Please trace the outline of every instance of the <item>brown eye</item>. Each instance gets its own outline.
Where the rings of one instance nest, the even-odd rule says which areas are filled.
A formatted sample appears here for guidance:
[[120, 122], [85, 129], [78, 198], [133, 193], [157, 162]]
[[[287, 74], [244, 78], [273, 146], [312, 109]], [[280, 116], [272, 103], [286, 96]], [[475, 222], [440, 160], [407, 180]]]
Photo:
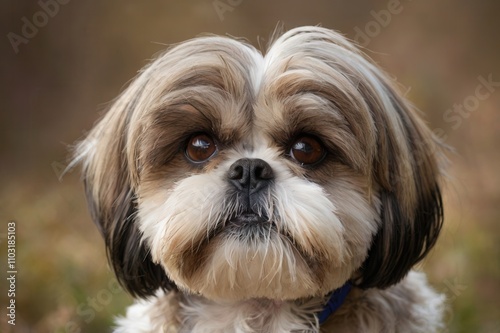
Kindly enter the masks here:
[[205, 134], [197, 134], [192, 136], [187, 145], [186, 150], [186, 157], [193, 162], [199, 163], [200, 162], [204, 162], [214, 155], [217, 149], [216, 145], [213, 139], [209, 136]]
[[301, 136], [293, 142], [290, 151], [290, 156], [302, 165], [312, 165], [319, 162], [324, 158], [325, 154], [325, 150], [322, 144], [316, 138], [309, 136]]

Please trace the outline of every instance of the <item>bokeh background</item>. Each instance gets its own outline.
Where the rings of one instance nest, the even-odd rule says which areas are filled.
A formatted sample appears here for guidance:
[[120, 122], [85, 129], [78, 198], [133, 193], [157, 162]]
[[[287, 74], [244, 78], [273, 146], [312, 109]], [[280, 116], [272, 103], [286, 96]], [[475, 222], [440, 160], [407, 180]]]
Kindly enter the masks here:
[[[449, 302], [448, 332], [500, 333], [500, 52], [500, 2], [459, 0], [302, 1], [224, 0], [159, 1], [115, 0], [100, 1], [56, 0], [27, 1], [5, 0], [0, 6], [0, 69], [0, 245], [1, 253], [0, 332], [109, 332], [114, 315], [121, 314], [132, 299], [118, 288], [107, 263], [103, 243], [88, 214], [78, 170], [62, 176], [69, 145], [81, 138], [140, 68], [165, 47], [206, 32], [245, 37], [254, 45], [265, 45], [278, 22], [282, 22], [287, 29], [302, 25], [320, 25], [338, 30], [367, 47], [367, 53], [396, 79], [409, 99], [425, 112], [430, 125], [454, 150], [450, 155], [449, 182], [445, 189], [446, 224], [439, 244], [420, 267], [428, 273], [435, 288], [445, 294]], [[12, 220], [17, 222], [17, 250], [16, 327], [6, 325], [6, 224]]]

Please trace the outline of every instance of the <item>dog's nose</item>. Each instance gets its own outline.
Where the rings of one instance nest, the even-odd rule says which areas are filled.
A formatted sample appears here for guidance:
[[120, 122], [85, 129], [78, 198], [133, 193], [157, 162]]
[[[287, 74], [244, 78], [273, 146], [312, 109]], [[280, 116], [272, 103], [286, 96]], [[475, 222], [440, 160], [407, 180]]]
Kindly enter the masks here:
[[229, 181], [238, 189], [242, 191], [245, 190], [252, 194], [257, 192], [264, 188], [266, 188], [274, 178], [274, 174], [270, 165], [262, 159], [256, 159], [244, 158], [238, 160], [231, 165], [229, 169], [228, 176]]

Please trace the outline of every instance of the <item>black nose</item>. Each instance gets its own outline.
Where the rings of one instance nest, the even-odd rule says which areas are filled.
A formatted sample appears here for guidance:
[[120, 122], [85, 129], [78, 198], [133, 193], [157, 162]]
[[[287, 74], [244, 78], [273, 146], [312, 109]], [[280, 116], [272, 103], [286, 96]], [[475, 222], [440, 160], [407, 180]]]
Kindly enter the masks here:
[[247, 191], [251, 194], [255, 193], [267, 187], [274, 178], [274, 174], [270, 165], [262, 159], [256, 159], [242, 158], [233, 163], [229, 169], [228, 176], [229, 181], [238, 189], [241, 191]]

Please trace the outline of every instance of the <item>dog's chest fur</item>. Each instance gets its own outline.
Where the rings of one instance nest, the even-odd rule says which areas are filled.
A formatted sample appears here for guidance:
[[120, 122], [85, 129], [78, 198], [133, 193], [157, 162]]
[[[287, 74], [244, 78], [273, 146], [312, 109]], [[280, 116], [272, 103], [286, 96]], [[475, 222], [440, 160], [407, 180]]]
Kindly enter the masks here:
[[147, 301], [139, 301], [130, 307], [125, 318], [118, 319], [115, 333], [148, 332], [179, 333], [212, 333], [221, 332], [230, 333], [234, 332], [243, 333], [319, 332], [326, 333], [402, 333], [406, 332], [423, 333], [439, 332], [442, 328], [443, 296], [434, 292], [428, 285], [423, 273], [412, 272], [402, 282], [386, 290], [371, 289], [367, 290], [353, 289], [343, 305], [326, 323], [319, 328], [314, 316], [321, 308], [324, 300], [320, 298], [299, 302], [276, 302], [257, 300], [233, 303], [212, 302], [197, 296], [185, 295], [177, 292], [161, 293]]

